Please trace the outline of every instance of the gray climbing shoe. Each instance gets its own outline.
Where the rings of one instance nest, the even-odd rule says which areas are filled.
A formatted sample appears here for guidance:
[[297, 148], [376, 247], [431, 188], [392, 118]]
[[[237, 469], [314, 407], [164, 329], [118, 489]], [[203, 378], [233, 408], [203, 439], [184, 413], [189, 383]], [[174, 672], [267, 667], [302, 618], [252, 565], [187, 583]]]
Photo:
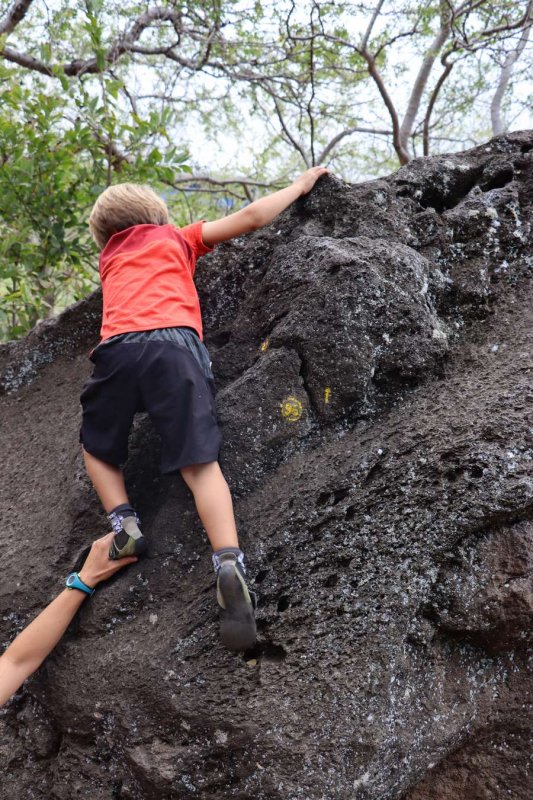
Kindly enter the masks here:
[[256, 607], [256, 596], [248, 588], [241, 572], [239, 562], [234, 554], [228, 553], [220, 556], [220, 565], [217, 577], [217, 600], [219, 605], [220, 627], [220, 633], [223, 644], [230, 650], [237, 651], [250, 649], [256, 642], [256, 625], [254, 611]]
[[115, 531], [115, 535], [112, 540], [109, 552], [109, 559], [116, 560], [130, 556], [140, 556], [147, 550], [147, 543], [138, 526], [136, 518], [132, 516], [123, 517], [125, 518], [120, 517], [120, 529], [117, 530], [118, 526], [113, 521], [113, 527]]

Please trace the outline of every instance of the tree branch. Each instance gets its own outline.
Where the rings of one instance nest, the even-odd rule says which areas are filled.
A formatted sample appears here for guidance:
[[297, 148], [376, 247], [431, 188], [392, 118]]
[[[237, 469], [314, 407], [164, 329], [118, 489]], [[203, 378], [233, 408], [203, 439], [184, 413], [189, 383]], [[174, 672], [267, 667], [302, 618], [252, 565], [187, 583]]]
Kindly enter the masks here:
[[497, 88], [491, 103], [491, 118], [493, 134], [496, 135], [503, 133], [505, 129], [501, 115], [501, 106], [503, 98], [511, 77], [515, 64], [520, 57], [528, 41], [533, 21], [531, 18], [531, 13], [533, 9], [533, 0], [529, 0], [526, 12], [528, 23], [522, 32], [520, 39], [516, 48], [508, 53], [501, 70]]
[[372, 17], [362, 38], [360, 45], [360, 50], [363, 51], [367, 50], [368, 42], [370, 37], [375, 23], [381, 12], [382, 7], [384, 4], [385, 0], [379, 0], [379, 1], [373, 13]]
[[172, 184], [175, 185], [189, 183], [201, 182], [221, 187], [238, 184], [239, 185], [258, 188], [270, 188], [283, 185], [283, 183], [254, 181], [246, 178], [239, 178], [239, 177], [223, 179], [216, 179], [203, 174], [189, 175], [181, 177], [177, 177], [173, 179]]
[[[147, 28], [155, 21], [172, 21], [176, 28], [181, 22], [181, 16], [172, 9], [156, 6], [140, 15], [135, 21], [128, 32], [118, 38], [108, 50], [105, 59], [106, 67], [113, 64], [125, 53], [132, 51], [134, 43], [139, 39], [143, 32]], [[97, 74], [103, 71], [98, 65], [96, 58], [84, 59], [76, 59], [72, 62], [61, 65], [53, 65], [47, 64], [27, 54], [5, 47], [0, 50], [0, 56], [31, 70], [50, 76], [61, 73], [71, 77], [78, 77], [84, 74]], [[23, 18], [31, 3], [27, 0], [19, 0], [3, 23], [6, 27], [6, 32], [12, 31], [17, 23]], [[16, 22], [9, 27], [15, 17], [13, 12], [14, 8], [19, 8], [19, 16]]]
[[382, 98], [389, 112], [391, 118], [393, 133], [393, 145], [399, 159], [401, 165], [407, 164], [410, 159], [409, 153], [403, 145], [400, 133], [400, 128], [398, 116], [396, 110], [377, 67], [374, 58], [368, 51], [364, 51], [363, 55], [368, 65], [368, 70], [375, 83]]
[[0, 50], [0, 56], [4, 57], [6, 60], [26, 68], [43, 74], [49, 76], [53, 76], [53, 68], [33, 57], [5, 47]]
[[[166, 183], [181, 192], [186, 196], [192, 192], [198, 193], [215, 195], [223, 193], [239, 200], [247, 199], [250, 203], [254, 199], [250, 189], [253, 188], [265, 188], [271, 190], [283, 188], [286, 183], [277, 181], [267, 182], [263, 182], [242, 178], [215, 179], [208, 176], [200, 174], [200, 175], [178, 177]], [[244, 196], [229, 188], [231, 186], [241, 186], [244, 193]], [[199, 184], [197, 183], [206, 184], [203, 186], [197, 186], [191, 185], [189, 189], [185, 184]], [[215, 188], [208, 188], [210, 186]]]
[[7, 13], [5, 18], [0, 23], [0, 35], [6, 35], [12, 32], [19, 23], [26, 15], [34, 0], [16, 0]]
[[306, 106], [306, 110], [310, 128], [310, 142], [311, 164], [313, 166], [317, 163], [321, 163], [315, 161], [315, 121], [312, 107], [316, 92], [315, 85], [315, 37], [313, 13], [316, 7], [316, 2], [314, 2], [310, 14], [310, 23], [312, 36], [309, 46], [309, 69], [311, 92]]
[[446, 62], [444, 57], [442, 61], [444, 68], [431, 94], [423, 123], [423, 155], [425, 156], [429, 155], [429, 135], [430, 121], [434, 106], [441, 89], [445, 81], [449, 75], [453, 67], [455, 62]]
[[531, 3], [529, 2], [524, 15], [517, 22], [495, 27], [486, 31], [482, 31], [480, 35], [486, 37], [488, 37], [498, 33], [512, 30], [516, 30], [520, 28], [531, 21]]
[[288, 140], [300, 154], [307, 168], [309, 165], [309, 161], [303, 148], [294, 138], [288, 129], [282, 114], [278, 98], [272, 95], [277, 116], [283, 132]]
[[442, 22], [440, 31], [435, 38], [426, 52], [420, 68], [415, 80], [409, 99], [407, 109], [400, 130], [400, 144], [402, 148], [407, 149], [407, 141], [412, 129], [429, 76], [435, 60], [448, 37], [451, 29], [451, 16], [446, 16]]
[[393, 136], [393, 130], [368, 128], [366, 127], [355, 126], [350, 128], [349, 128], [342, 131], [332, 138], [320, 154], [317, 161], [318, 164], [322, 164], [339, 142], [344, 138], [356, 132], [388, 136]]
[[392, 127], [393, 145], [401, 165], [409, 163], [410, 157], [406, 148], [402, 146], [400, 135], [400, 128], [398, 116], [394, 105], [385, 85], [382, 77], [377, 67], [375, 57], [370, 53], [368, 49], [361, 50], [359, 46], [350, 43], [336, 36], [326, 35], [328, 40], [347, 46], [361, 55], [367, 64], [368, 73], [374, 81], [391, 118]]

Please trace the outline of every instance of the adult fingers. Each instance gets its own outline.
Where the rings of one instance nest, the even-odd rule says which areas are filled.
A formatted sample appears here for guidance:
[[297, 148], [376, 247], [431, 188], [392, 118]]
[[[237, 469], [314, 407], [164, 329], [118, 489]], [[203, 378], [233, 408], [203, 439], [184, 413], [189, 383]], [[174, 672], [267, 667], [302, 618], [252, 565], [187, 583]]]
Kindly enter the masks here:
[[138, 557], [126, 557], [116, 560], [110, 560], [105, 571], [105, 577], [109, 577], [114, 574], [121, 569], [128, 565], [136, 562], [139, 560]]

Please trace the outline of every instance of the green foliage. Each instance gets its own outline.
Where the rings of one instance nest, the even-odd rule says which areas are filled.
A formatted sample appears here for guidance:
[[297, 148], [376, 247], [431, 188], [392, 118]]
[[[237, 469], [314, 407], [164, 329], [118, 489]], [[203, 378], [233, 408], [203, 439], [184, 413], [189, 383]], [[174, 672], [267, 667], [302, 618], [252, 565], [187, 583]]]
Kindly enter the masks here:
[[[172, 114], [151, 114], [146, 118], [125, 119], [116, 102], [121, 81], [104, 79], [99, 86], [100, 94], [94, 94], [94, 86], [82, 83], [69, 86], [70, 102], [51, 85], [23, 87], [16, 72], [3, 69], [0, 73], [0, 250], [0, 331], [3, 339], [14, 338], [24, 333], [39, 320], [80, 298], [97, 285], [97, 251], [89, 235], [87, 224], [88, 213], [98, 194], [111, 182], [125, 181], [144, 182], [161, 187], [173, 178], [177, 169], [186, 171], [185, 154], [169, 143], [166, 130]], [[158, 145], [162, 140], [167, 144], [162, 150]]]
[[94, 254], [84, 228], [79, 223], [80, 216], [89, 199], [86, 189], [88, 181], [92, 182], [93, 160], [83, 157], [89, 134], [77, 121], [65, 128], [62, 99], [57, 96], [22, 88], [13, 74], [4, 73], [0, 98], [0, 156], [3, 166], [0, 176], [0, 285], [3, 297], [0, 318], [3, 335], [9, 337], [17, 336], [51, 311], [59, 297], [66, 292], [73, 298], [81, 295], [91, 285], [90, 274], [82, 268]]

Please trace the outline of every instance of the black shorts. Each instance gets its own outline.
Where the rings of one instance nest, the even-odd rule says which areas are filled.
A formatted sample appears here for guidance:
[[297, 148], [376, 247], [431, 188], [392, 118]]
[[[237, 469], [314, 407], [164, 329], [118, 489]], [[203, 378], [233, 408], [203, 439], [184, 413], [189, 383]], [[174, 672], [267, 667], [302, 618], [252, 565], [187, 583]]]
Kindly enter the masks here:
[[[166, 474], [173, 473], [187, 465], [217, 461], [221, 442], [215, 404], [215, 386], [209, 367], [203, 369], [189, 348], [171, 341], [152, 340], [146, 341], [125, 341], [123, 336], [116, 340], [103, 343], [90, 355], [95, 365], [92, 375], [85, 385], [80, 398], [83, 410], [80, 440], [87, 452], [104, 461], [119, 466], [127, 460], [129, 434], [135, 412], [147, 412], [162, 440], [161, 471]], [[197, 336], [197, 346], [203, 347]]]

